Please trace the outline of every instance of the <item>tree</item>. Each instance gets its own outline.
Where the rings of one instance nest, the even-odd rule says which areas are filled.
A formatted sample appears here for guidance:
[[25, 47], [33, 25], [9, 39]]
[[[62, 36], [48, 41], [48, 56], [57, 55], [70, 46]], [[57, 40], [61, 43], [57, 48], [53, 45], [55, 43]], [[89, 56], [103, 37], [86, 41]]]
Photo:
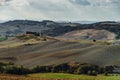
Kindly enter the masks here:
[[96, 42], [95, 38], [93, 41], [94, 42]]
[[4, 71], [4, 70], [3, 66], [0, 66], [0, 73], [3, 73]]
[[90, 69], [87, 74], [90, 75], [92, 75], [92, 71]]
[[26, 68], [25, 68], [22, 66], [5, 66], [4, 69], [4, 73], [10, 74], [14, 74], [23, 75], [30, 73], [30, 70]]
[[40, 72], [39, 68], [40, 70], [40, 66], [36, 65], [38, 66], [33, 67], [32, 70], [33, 73], [37, 73]]
[[9, 61], [8, 65], [14, 65], [14, 63], [10, 62]]
[[93, 70], [91, 75], [96, 76], [97, 76], [97, 71]]
[[108, 72], [107, 71], [103, 74], [106, 76], [108, 76]]
[[73, 71], [77, 74], [81, 74], [81, 68], [78, 68], [77, 71]]
[[106, 66], [105, 68], [105, 72], [112, 73], [113, 73], [114, 67], [112, 66]]
[[68, 72], [68, 71], [70, 67], [69, 65], [65, 63], [66, 64], [54, 65], [52, 68], [52, 72]]

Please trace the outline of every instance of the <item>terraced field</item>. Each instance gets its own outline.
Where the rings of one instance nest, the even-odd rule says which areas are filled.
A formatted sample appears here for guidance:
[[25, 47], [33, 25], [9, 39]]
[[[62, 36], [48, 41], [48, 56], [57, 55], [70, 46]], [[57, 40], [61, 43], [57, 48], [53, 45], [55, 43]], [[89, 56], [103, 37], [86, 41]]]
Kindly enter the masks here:
[[[6, 43], [6, 47], [4, 44], [5, 47], [1, 47], [0, 50], [0, 62], [13, 62], [18, 65], [23, 65], [27, 67], [32, 67], [36, 65], [42, 65], [40, 66], [47, 65], [57, 64], [73, 62], [87, 63], [94, 64], [102, 66], [111, 65], [120, 65], [120, 45], [110, 45], [90, 43], [76, 42], [65, 41], [55, 40], [50, 40], [48, 41], [40, 41], [36, 43], [30, 42], [22, 44], [20, 43], [16, 46], [11, 46], [17, 43], [13, 41], [9, 42], [8, 46]], [[4, 43], [0, 43], [0, 45], [2, 44]], [[31, 43], [33, 44], [30, 44]]]

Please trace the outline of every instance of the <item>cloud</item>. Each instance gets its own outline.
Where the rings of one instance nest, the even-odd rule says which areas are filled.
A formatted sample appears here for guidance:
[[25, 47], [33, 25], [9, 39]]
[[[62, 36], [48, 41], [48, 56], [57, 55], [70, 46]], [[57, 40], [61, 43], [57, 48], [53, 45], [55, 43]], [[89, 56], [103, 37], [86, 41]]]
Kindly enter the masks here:
[[68, 0], [71, 2], [76, 4], [85, 6], [90, 5], [90, 2], [86, 0]]
[[120, 0], [0, 0], [0, 5], [1, 3], [0, 10], [0, 20], [4, 20], [19, 19], [26, 19], [41, 20], [45, 19], [56, 20], [75, 20], [119, 20], [120, 18], [120, 9], [119, 11], [120, 5]]
[[117, 5], [115, 6], [119, 6], [120, 9], [120, 0], [112, 0], [111, 3], [112, 4]]
[[4, 0], [0, 0], [0, 6], [4, 5], [5, 1]]
[[0, 6], [2, 6], [6, 4], [8, 2], [12, 0], [0, 0]]
[[113, 6], [113, 5], [118, 7], [118, 4], [120, 4], [120, 0], [88, 0], [92, 5], [97, 6]]

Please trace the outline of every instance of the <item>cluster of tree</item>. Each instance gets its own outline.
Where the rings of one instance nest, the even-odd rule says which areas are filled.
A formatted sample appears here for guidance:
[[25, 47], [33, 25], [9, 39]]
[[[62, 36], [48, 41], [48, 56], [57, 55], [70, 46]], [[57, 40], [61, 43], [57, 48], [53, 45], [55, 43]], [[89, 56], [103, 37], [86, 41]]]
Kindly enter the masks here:
[[78, 74], [84, 74], [96, 76], [98, 74], [103, 74], [107, 75], [109, 73], [113, 73], [113, 66], [100, 67], [95, 65], [85, 64], [83, 64], [71, 65], [67, 63], [58, 65], [46, 66], [36, 66], [32, 68], [29, 69], [22, 66], [17, 66], [12, 63], [4, 64], [6, 63], [0, 63], [0, 73], [13, 74], [23, 75], [27, 74], [36, 73], [49, 73], [47, 72], [51, 73], [49, 72], [56, 73], [63, 73]]
[[14, 65], [15, 64], [10, 62], [8, 63], [0, 63], [0, 73], [12, 74], [23, 75], [31, 73], [30, 71], [31, 70], [22, 66], [18, 66]]

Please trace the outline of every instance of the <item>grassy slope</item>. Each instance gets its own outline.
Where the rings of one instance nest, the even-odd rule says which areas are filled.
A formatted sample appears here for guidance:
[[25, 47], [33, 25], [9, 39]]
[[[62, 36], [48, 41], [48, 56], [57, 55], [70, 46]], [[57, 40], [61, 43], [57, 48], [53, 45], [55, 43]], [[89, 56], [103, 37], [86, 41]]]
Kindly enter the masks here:
[[83, 39], [90, 40], [94, 40], [92, 39], [99, 40], [112, 40], [110, 39], [114, 40], [113, 39], [115, 40], [116, 34], [113, 33], [106, 30], [102, 30], [90, 29], [87, 29], [83, 30], [78, 30], [72, 31], [60, 36], [58, 36], [58, 38], [62, 38], [68, 40], [78, 40], [82, 39], [85, 40]]
[[120, 76], [104, 76], [102, 75], [94, 76], [80, 75], [71, 74], [59, 73], [43, 73], [39, 74], [31, 74], [27, 76], [31, 76], [34, 77], [47, 78], [61, 78], [59, 79], [64, 78], [71, 78], [78, 79], [78, 78], [82, 80], [119, 80], [120, 78]]
[[3, 48], [2, 46], [0, 49], [0, 62], [13, 62], [19, 65], [24, 65], [28, 67], [31, 67], [37, 65], [44, 65], [59, 64], [67, 62], [76, 62], [87, 63], [96, 64], [101, 66], [110, 65], [120, 65], [120, 57], [119, 59], [120, 53], [120, 45], [103, 45], [96, 43], [97, 44], [82, 42], [76, 42], [60, 41], [56, 40], [46, 41], [38, 41], [38, 44], [35, 40], [34, 45], [24, 45], [28, 43], [34, 44], [32, 43], [34, 42], [21, 42], [17, 41], [17, 42], [10, 40], [12, 41], [8, 41], [1, 43], [0, 44], [1, 46], [2, 44], [6, 47]]
[[119, 80], [120, 78], [120, 76], [102, 76], [104, 75], [93, 76], [79, 75], [68, 74], [58, 73], [44, 73], [42, 74], [31, 74], [27, 76], [12, 75], [4, 74], [0, 74], [0, 80], [59, 80], [57, 79], [62, 80]]

